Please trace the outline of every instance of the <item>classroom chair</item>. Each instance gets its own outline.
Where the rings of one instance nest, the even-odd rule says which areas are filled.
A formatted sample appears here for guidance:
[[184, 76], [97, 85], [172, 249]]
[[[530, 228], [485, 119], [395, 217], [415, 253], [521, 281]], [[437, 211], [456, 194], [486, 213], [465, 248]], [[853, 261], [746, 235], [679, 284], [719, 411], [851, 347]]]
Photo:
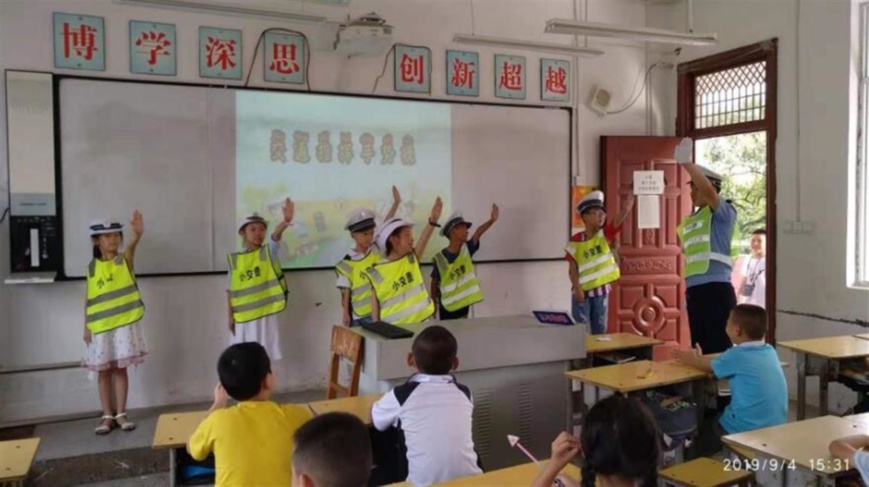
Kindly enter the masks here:
[[673, 466], [659, 472], [659, 478], [665, 486], [706, 487], [724, 487], [733, 486], [746, 487], [754, 485], [754, 477], [752, 473], [744, 469], [738, 469], [717, 460], [709, 458], [700, 458]]
[[[350, 397], [358, 395], [359, 383], [363, 354], [363, 337], [346, 327], [337, 325], [333, 326], [331, 342], [331, 361], [327, 393], [327, 399], [333, 399], [337, 397]], [[342, 385], [339, 381], [339, 375], [342, 358], [350, 363], [352, 367], [349, 386]]]

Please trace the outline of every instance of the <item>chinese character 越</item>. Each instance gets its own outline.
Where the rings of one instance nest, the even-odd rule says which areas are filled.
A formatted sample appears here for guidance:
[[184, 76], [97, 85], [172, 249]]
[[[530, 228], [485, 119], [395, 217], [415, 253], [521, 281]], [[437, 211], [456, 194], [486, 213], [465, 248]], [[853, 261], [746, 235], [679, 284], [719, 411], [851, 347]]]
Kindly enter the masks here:
[[297, 46], [294, 44], [284, 44], [275, 42], [273, 45], [272, 62], [270, 63], [269, 70], [283, 75], [289, 75], [299, 71], [300, 67], [296, 61], [297, 55]]
[[360, 155], [366, 165], [370, 164], [375, 155], [376, 155], [374, 147], [375, 138], [371, 133], [365, 132], [360, 137], [361, 151]]
[[425, 83], [424, 62], [424, 56], [411, 56], [404, 53], [400, 62], [401, 80], [406, 83], [413, 83], [421, 85]]
[[207, 67], [211, 68], [215, 66], [219, 65], [221, 70], [226, 70], [230, 67], [236, 67], [236, 55], [235, 40], [225, 41], [219, 38], [208, 36], [206, 46], [206, 59]]
[[414, 139], [411, 135], [406, 135], [402, 137], [402, 146], [400, 150], [401, 155], [400, 155], [402, 164], [410, 166], [411, 165], [415, 165], [416, 161], [414, 143]]
[[393, 134], [385, 134], [382, 139], [381, 152], [381, 165], [388, 165], [393, 164], [396, 154], [394, 147]]
[[308, 132], [300, 131], [295, 131], [293, 135], [294, 137], [294, 147], [293, 160], [300, 163], [306, 163], [310, 162], [310, 156], [308, 146], [309, 136]]
[[567, 94], [566, 77], [567, 79], [566, 71], [562, 66], [555, 69], [551, 66], [547, 67], [546, 80], [546, 91], [559, 94]]
[[157, 57], [163, 55], [169, 55], [168, 47], [172, 44], [171, 43], [164, 32], [147, 31], [149, 32], [142, 32], [141, 36], [135, 41], [135, 46], [142, 48], [139, 52], [148, 54], [147, 64], [152, 65], [157, 64]]
[[328, 163], [332, 161], [332, 153], [333, 149], [330, 140], [330, 131], [323, 131], [318, 134], [318, 144], [316, 148], [316, 154], [317, 160], [321, 163]]
[[451, 83], [455, 87], [465, 87], [469, 89], [473, 89], [473, 75], [475, 72], [475, 63], [463, 61], [457, 58], [453, 61]]
[[341, 164], [350, 164], [354, 156], [353, 149], [352, 134], [349, 132], [341, 132], [340, 137], [340, 142], [338, 148], [338, 159]]
[[70, 24], [64, 21], [63, 28], [63, 45], [64, 57], [69, 58], [74, 54], [88, 61], [92, 59], [94, 52], [98, 50], [96, 43], [96, 37], [97, 29], [91, 26], [83, 24], [77, 29], [70, 29]]
[[283, 163], [287, 163], [286, 153], [287, 149], [286, 144], [286, 135], [284, 131], [276, 129], [273, 129], [271, 133], [270, 146], [270, 157], [271, 161], [280, 161]]
[[514, 91], [522, 90], [522, 65], [504, 62], [501, 68], [499, 83], [499, 87], [509, 90]]

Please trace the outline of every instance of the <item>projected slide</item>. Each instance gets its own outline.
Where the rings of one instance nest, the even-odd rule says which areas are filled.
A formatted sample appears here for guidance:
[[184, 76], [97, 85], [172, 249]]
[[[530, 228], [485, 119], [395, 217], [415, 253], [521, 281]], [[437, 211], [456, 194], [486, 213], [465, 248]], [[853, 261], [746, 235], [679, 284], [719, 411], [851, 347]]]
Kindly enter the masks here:
[[[284, 233], [280, 254], [283, 265], [290, 268], [329, 267], [341, 260], [353, 243], [344, 227], [350, 212], [357, 208], [370, 208], [383, 219], [392, 203], [391, 186], [396, 185], [403, 196], [397, 216], [416, 222], [415, 237], [426, 222], [435, 197], [441, 196], [444, 201], [443, 221], [451, 209], [452, 160], [451, 106], [446, 104], [305, 95], [293, 95], [238, 90], [235, 101], [236, 211], [238, 218], [256, 211], [274, 223], [281, 218], [281, 204], [288, 196], [296, 202], [295, 224]], [[439, 248], [430, 244], [423, 261], [428, 261]]]

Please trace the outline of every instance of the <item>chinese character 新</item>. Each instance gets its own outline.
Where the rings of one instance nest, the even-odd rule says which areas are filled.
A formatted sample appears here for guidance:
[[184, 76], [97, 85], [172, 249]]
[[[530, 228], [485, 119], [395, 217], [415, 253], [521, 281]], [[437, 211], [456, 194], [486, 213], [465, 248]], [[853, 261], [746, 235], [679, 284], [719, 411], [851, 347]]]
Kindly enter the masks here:
[[424, 66], [424, 57], [421, 55], [413, 57], [403, 53], [400, 64], [401, 80], [406, 83], [413, 83], [421, 85], [425, 83], [425, 74], [423, 70]]
[[414, 138], [409, 135], [405, 135], [402, 139], [402, 146], [400, 150], [400, 155], [401, 161], [403, 165], [415, 165], [416, 161], [414, 143]]
[[206, 46], [206, 63], [209, 68], [219, 65], [221, 70], [226, 70], [230, 67], [236, 67], [235, 59], [236, 55], [235, 48], [235, 40], [226, 41], [213, 37], [208, 36]]
[[282, 44], [277, 42], [273, 44], [272, 61], [269, 66], [269, 70], [284, 75], [292, 74], [299, 71], [300, 67], [296, 61], [297, 55], [297, 48], [296, 44]]
[[308, 147], [309, 137], [308, 132], [300, 131], [295, 131], [293, 135], [294, 139], [293, 154], [293, 160], [300, 163], [306, 163], [310, 162], [310, 156]]
[[375, 155], [376, 155], [374, 147], [375, 140], [374, 136], [370, 133], [366, 132], [360, 136], [361, 152], [360, 154], [363, 160], [366, 165], [370, 164]]
[[135, 41], [135, 46], [142, 48], [139, 52], [147, 54], [148, 56], [147, 64], [152, 65], [157, 64], [157, 57], [161, 55], [169, 55], [168, 47], [171, 45], [171, 41], [168, 40], [165, 33], [152, 31], [142, 32], [141, 36]]
[[457, 58], [453, 61], [451, 83], [454, 87], [465, 87], [469, 89], [473, 89], [473, 76], [475, 72], [475, 63], [463, 61]]
[[280, 161], [283, 163], [287, 163], [286, 153], [287, 149], [286, 144], [286, 135], [284, 131], [276, 129], [273, 129], [271, 133], [270, 144], [270, 161]]
[[499, 81], [499, 87], [502, 88], [513, 91], [522, 89], [522, 65], [504, 62], [501, 69]]
[[381, 165], [388, 165], [393, 164], [396, 154], [394, 146], [393, 134], [385, 134], [382, 139], [381, 152]]
[[328, 163], [332, 161], [332, 155], [333, 149], [330, 140], [330, 131], [323, 131], [318, 134], [318, 144], [316, 148], [316, 154], [317, 160], [321, 163]]
[[352, 134], [349, 132], [340, 132], [340, 142], [338, 148], [338, 161], [343, 164], [350, 164], [354, 156], [353, 149]]
[[550, 65], [547, 69], [546, 78], [546, 91], [559, 94], [567, 94], [566, 77], [566, 70], [562, 67], [554, 68]]
[[95, 36], [98, 30], [93, 27], [85, 24], [80, 25], [78, 29], [70, 29], [70, 24], [64, 21], [63, 28], [63, 49], [65, 58], [70, 58], [73, 54], [88, 61], [92, 59], [94, 52], [98, 50], [95, 43]]

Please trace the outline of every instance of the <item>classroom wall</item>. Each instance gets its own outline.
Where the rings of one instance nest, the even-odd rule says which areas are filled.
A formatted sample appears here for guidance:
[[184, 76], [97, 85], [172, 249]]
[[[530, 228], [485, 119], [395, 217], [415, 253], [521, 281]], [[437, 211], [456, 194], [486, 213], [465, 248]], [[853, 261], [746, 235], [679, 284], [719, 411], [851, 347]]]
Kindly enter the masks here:
[[[57, 11], [105, 16], [107, 31], [107, 72], [86, 72], [82, 75], [129, 78], [127, 56], [127, 22], [132, 19], [176, 23], [178, 40], [178, 81], [201, 83], [197, 71], [197, 28], [202, 25], [244, 29], [244, 63], [250, 60], [257, 35], [267, 27], [284, 26], [307, 32], [314, 48], [310, 74], [312, 88], [319, 91], [369, 93], [383, 65], [383, 57], [344, 59], [324, 49], [329, 35], [309, 25], [278, 23], [255, 17], [231, 17], [186, 11], [131, 6], [107, 0], [0, 0], [0, 68], [53, 71], [51, 13]], [[215, 381], [214, 362], [227, 341], [224, 276], [142, 278], [140, 287], [147, 302], [147, 314], [143, 323], [151, 353], [146, 363], [131, 372], [130, 408], [137, 408], [209, 399]], [[0, 285], [0, 366], [45, 364], [79, 359], [68, 352], [81, 344], [83, 281], [46, 285], [12, 286]], [[295, 390], [321, 386], [326, 373], [330, 325], [340, 319], [340, 308], [332, 272], [311, 271], [290, 273], [290, 308], [280, 316], [284, 360], [274, 366], [280, 390]], [[575, 5], [579, 18], [644, 25], [645, 5], [641, 0], [536, 0], [476, 1], [474, 26], [478, 34], [570, 43], [570, 38], [542, 35], [545, 20], [552, 17], [573, 17]], [[443, 93], [443, 50], [451, 46], [452, 33], [472, 31], [468, 1], [352, 0], [348, 8], [305, 5], [305, 12], [327, 15], [336, 20], [376, 10], [395, 27], [395, 41], [427, 45], [434, 50], [433, 92]], [[97, 390], [83, 369], [68, 369], [0, 375], [0, 424], [98, 410]], [[560, 262], [482, 265], [479, 270], [488, 299], [475, 310], [478, 316], [517, 314], [535, 307], [569, 308], [566, 266]], [[583, 104], [593, 84], [602, 83], [614, 92], [616, 106], [628, 100], [638, 74], [646, 67], [646, 53], [643, 45], [608, 43], [605, 57], [580, 62], [575, 94]], [[582, 106], [577, 110], [579, 158], [574, 173], [583, 184], [596, 184], [599, 178], [597, 141], [600, 135], [641, 135], [647, 132], [646, 100], [642, 98], [627, 112], [602, 119]], [[7, 192], [5, 117], [0, 117], [0, 195]], [[0, 224], [0, 278], [8, 275], [8, 223]], [[377, 93], [392, 94], [391, 60]], [[529, 69], [529, 94], [537, 93], [536, 69]], [[493, 101], [491, 85], [483, 84], [481, 100]], [[537, 66], [538, 54], [515, 52], [527, 56], [527, 67]], [[261, 57], [250, 85], [261, 85]], [[158, 225], [161, 215], [145, 215], [146, 226]], [[478, 49], [482, 58], [491, 58], [492, 50]], [[126, 208], [136, 202], [117, 202]], [[5, 113], [5, 96], [0, 108]]]
[[[849, 288], [846, 273], [849, 264], [848, 217], [856, 155], [857, 68], [857, 0], [694, 0], [694, 32], [718, 33], [720, 45], [708, 48], [684, 48], [677, 62], [684, 62], [775, 37], [779, 38], [778, 63], [778, 101], [776, 155], [778, 239], [777, 274], [777, 339], [781, 341], [831, 335], [865, 333], [869, 314], [869, 290]], [[661, 105], [660, 114], [666, 134], [674, 134], [676, 107], [675, 73], [663, 73], [656, 79], [655, 94]], [[649, 26], [685, 30], [685, 6], [678, 3], [650, 5], [647, 11]], [[836, 384], [831, 389], [831, 408], [840, 412], [854, 404], [854, 393]], [[786, 222], [799, 218], [814, 224], [814, 232], [808, 235], [785, 234]], [[835, 319], [862, 320], [862, 327], [789, 313], [812, 314]], [[786, 369], [792, 397], [796, 394], [796, 366]], [[817, 381], [810, 381], [809, 402], [817, 405]], [[796, 364], [792, 352], [780, 351], [783, 360]], [[797, 58], [797, 31], [800, 39], [799, 62]], [[802, 116], [798, 133], [797, 110]], [[798, 30], [797, 1], [800, 7]]]

